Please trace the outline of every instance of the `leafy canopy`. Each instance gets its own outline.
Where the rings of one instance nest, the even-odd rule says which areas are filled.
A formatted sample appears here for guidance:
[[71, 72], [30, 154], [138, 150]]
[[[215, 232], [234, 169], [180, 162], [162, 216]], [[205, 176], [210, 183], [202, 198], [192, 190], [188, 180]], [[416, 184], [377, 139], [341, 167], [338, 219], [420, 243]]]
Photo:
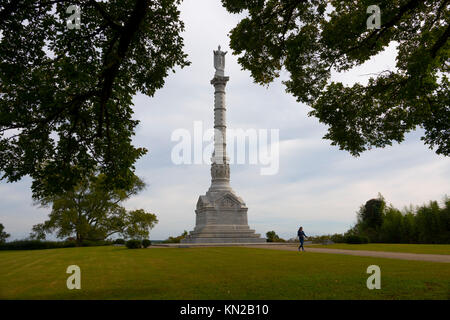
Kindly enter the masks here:
[[[183, 51], [183, 41], [180, 34], [184, 29], [177, 6], [181, 0], [113, 0], [108, 2], [91, 0], [6, 0], [0, 2], [0, 31], [2, 35], [0, 42], [0, 167], [1, 177], [11, 182], [17, 181], [27, 174], [33, 178], [32, 190], [35, 199], [70, 190], [95, 168], [99, 167], [112, 186], [118, 188], [127, 188], [133, 182], [134, 162], [147, 151], [143, 148], [136, 148], [130, 143], [138, 120], [133, 119], [132, 97], [138, 92], [151, 96], [164, 85], [164, 78], [177, 66], [183, 67], [189, 64]], [[71, 4], [80, 7], [80, 28], [69, 29], [66, 23], [73, 12], [65, 12]]]
[[[256, 83], [267, 85], [278, 77], [282, 68], [289, 73], [290, 79], [284, 82], [287, 91], [295, 96], [298, 102], [306, 103], [314, 109], [309, 113], [330, 127], [324, 138], [355, 156], [372, 147], [383, 147], [403, 140], [406, 133], [420, 126], [425, 132], [422, 140], [439, 154], [450, 155], [450, 126], [449, 63], [450, 5], [448, 0], [381, 0], [376, 2], [381, 11], [381, 27], [377, 29], [367, 29], [367, 8], [375, 3], [371, 0], [350, 1], [346, 0], [222, 0], [223, 6], [231, 13], [248, 13], [230, 33], [230, 46], [243, 68], [250, 71]], [[366, 85], [356, 83], [350, 87], [339, 82], [329, 82], [333, 70], [341, 72], [363, 64], [391, 44], [397, 44], [396, 70], [383, 70], [369, 79]]]

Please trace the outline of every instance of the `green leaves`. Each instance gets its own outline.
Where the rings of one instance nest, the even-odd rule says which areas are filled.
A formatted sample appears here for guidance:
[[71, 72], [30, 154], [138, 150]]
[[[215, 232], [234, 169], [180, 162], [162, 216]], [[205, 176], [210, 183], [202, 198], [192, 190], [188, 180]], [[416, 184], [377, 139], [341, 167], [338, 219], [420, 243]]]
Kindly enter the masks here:
[[[249, 70], [256, 83], [267, 85], [277, 77], [283, 67], [290, 73], [290, 79], [284, 82], [287, 91], [295, 96], [299, 102], [306, 103], [314, 109], [310, 114], [330, 127], [324, 138], [330, 139], [332, 143], [356, 156], [368, 149], [389, 145], [394, 141], [401, 142], [408, 131], [421, 127], [425, 129], [424, 141], [439, 154], [450, 155], [450, 110], [447, 74], [449, 70], [449, 60], [450, 8], [447, 0], [429, 0], [425, 1], [409, 0], [382, 0], [377, 3], [381, 11], [381, 25], [379, 29], [368, 29], [366, 23], [369, 16], [366, 11], [369, 6], [375, 4], [368, 0], [356, 1], [334, 0], [330, 2], [322, 0], [296, 1], [265, 1], [221, 0], [228, 12], [239, 13], [248, 10], [247, 14], [231, 32], [230, 46], [243, 68]], [[369, 60], [392, 43], [397, 44], [397, 64], [395, 70], [382, 70], [365, 85], [358, 83], [346, 87], [341, 83], [330, 83], [331, 70], [346, 71]]]
[[366, 204], [360, 208], [356, 225], [345, 234], [352, 235], [368, 236], [371, 242], [396, 243], [448, 243], [450, 239], [450, 205], [449, 198], [445, 195], [442, 208], [436, 201], [431, 201], [427, 204], [416, 207], [413, 206], [407, 207], [400, 211], [391, 205], [387, 206], [383, 197], [379, 194], [377, 199], [372, 199], [366, 202]]
[[122, 233], [125, 237], [129, 238], [138, 239], [143, 239], [148, 238], [149, 234], [148, 230], [153, 228], [158, 221], [155, 214], [145, 212], [142, 208], [137, 210], [129, 211], [127, 214], [125, 223], [126, 227]]
[[32, 237], [36, 239], [45, 239], [45, 234], [56, 232], [57, 237], [64, 238], [76, 235], [76, 239], [80, 242], [84, 240], [103, 240], [112, 235], [118, 233], [127, 238], [148, 238], [149, 230], [153, 228], [158, 221], [156, 215], [146, 212], [142, 209], [128, 211], [119, 204], [144, 189], [145, 183], [136, 176], [132, 175], [132, 182], [128, 189], [111, 188], [106, 175], [100, 174], [83, 178], [76, 186], [73, 191], [62, 194], [53, 194], [40, 200], [40, 204], [44, 206], [51, 206], [52, 210], [47, 221], [33, 226]]
[[[132, 97], [139, 91], [150, 96], [163, 86], [168, 72], [178, 66], [183, 67], [189, 64], [183, 51], [183, 40], [180, 35], [184, 28], [177, 6], [180, 1], [118, 0], [106, 2], [84, 1], [47, 1], [17, 0], [0, 3], [0, 29], [3, 33], [0, 45], [0, 168], [3, 178], [11, 182], [16, 181], [29, 174], [33, 179], [32, 189], [34, 199], [40, 199], [52, 194], [70, 191], [83, 178], [98, 168], [105, 174], [111, 186], [124, 189], [132, 184], [134, 164], [147, 150], [133, 146], [130, 140], [139, 121], [133, 120]], [[81, 29], [67, 29], [67, 6], [75, 4], [81, 8]]]

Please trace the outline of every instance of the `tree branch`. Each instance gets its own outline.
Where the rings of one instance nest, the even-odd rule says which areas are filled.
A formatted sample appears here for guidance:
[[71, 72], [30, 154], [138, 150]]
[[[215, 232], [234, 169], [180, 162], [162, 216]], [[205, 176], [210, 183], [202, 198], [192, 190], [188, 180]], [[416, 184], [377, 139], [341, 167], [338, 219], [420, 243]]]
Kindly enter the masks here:
[[104, 9], [102, 5], [94, 0], [90, 0], [89, 2], [101, 15], [107, 22], [109, 26], [118, 31], [121, 31], [123, 28], [124, 27], [117, 23], [116, 23], [109, 13]]
[[436, 42], [431, 49], [431, 57], [434, 58], [436, 57], [437, 53], [439, 50], [441, 48], [446, 44], [450, 34], [450, 25], [449, 25], [443, 34], [439, 38]]
[[[105, 54], [104, 61], [105, 68], [101, 75], [100, 111], [98, 136], [102, 137], [103, 118], [105, 114], [106, 105], [110, 98], [112, 92], [112, 88], [120, 66], [124, 59], [133, 38], [139, 29], [139, 26], [146, 16], [150, 4], [150, 0], [137, 0], [135, 7], [127, 22], [123, 28], [122, 28], [119, 36], [117, 49]], [[116, 37], [112, 39], [111, 48], [113, 48], [116, 41]]]

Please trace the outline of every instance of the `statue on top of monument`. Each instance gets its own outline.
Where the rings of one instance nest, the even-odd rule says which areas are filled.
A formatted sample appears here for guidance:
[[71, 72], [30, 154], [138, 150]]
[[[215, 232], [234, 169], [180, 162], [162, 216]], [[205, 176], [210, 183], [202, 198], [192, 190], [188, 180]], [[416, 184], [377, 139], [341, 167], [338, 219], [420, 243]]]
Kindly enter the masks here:
[[228, 52], [225, 52], [221, 51], [221, 48], [219, 44], [218, 49], [219, 50], [213, 50], [214, 54], [214, 66], [216, 70], [216, 72], [215, 74], [220, 76], [224, 76], [225, 60], [225, 54]]

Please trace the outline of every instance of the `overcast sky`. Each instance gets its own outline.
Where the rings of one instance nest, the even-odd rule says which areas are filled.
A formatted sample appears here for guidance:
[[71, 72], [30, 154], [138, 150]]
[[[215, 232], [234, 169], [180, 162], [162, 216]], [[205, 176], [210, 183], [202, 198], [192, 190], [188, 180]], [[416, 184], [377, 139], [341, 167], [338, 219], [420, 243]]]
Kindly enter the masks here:
[[[281, 81], [287, 78], [285, 74], [267, 88], [253, 83], [249, 72], [241, 70], [229, 47], [228, 33], [239, 20], [240, 16], [228, 14], [218, 0], [185, 0], [180, 9], [185, 26], [185, 50], [193, 64], [167, 77], [165, 86], [153, 98], [138, 94], [134, 99], [135, 118], [140, 120], [134, 141], [135, 145], [147, 148], [149, 152], [136, 163], [136, 172], [148, 185], [147, 189], [124, 204], [130, 209], [142, 208], [157, 215], [159, 222], [151, 232], [150, 239], [162, 239], [180, 234], [185, 230], [192, 230], [195, 225], [195, 206], [199, 195], [205, 194], [210, 184], [209, 164], [175, 165], [171, 159], [171, 150], [178, 143], [170, 140], [174, 130], [183, 128], [193, 132], [194, 121], [201, 121], [205, 130], [213, 126], [214, 89], [209, 82], [214, 74], [212, 51], [219, 45], [227, 52], [225, 74], [230, 77], [226, 90], [227, 116], [228, 129], [279, 130], [279, 172], [273, 175], [260, 175], [262, 165], [231, 164], [231, 187], [247, 203], [249, 226], [262, 235], [273, 229], [283, 238], [295, 237], [298, 226], [303, 225], [306, 235], [313, 235], [344, 232], [356, 221], [356, 212], [363, 203], [381, 193], [388, 202], [399, 208], [410, 204], [420, 205], [431, 200], [441, 200], [450, 190], [450, 159], [437, 155], [420, 141], [421, 130], [410, 133], [402, 144], [366, 152], [357, 158], [322, 139], [327, 130], [318, 120], [307, 116], [310, 107], [296, 102], [292, 96], [286, 93]], [[13, 239], [26, 237], [34, 224], [43, 222], [50, 210], [33, 206], [30, 192], [31, 180], [26, 178], [15, 184], [0, 183], [0, 221]], [[333, 79], [349, 84], [357, 82], [366, 83], [369, 73], [395, 68], [395, 45], [362, 66], [343, 74], [336, 74]]]

